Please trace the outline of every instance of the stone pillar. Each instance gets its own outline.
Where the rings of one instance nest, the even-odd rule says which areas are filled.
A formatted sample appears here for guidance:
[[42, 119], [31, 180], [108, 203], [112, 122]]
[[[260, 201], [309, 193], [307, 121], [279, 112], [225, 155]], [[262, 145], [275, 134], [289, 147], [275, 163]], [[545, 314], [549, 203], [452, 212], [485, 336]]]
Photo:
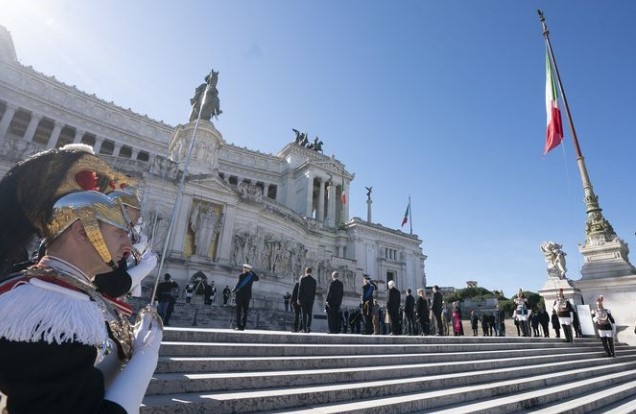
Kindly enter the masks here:
[[75, 131], [75, 135], [73, 141], [73, 143], [81, 143], [81, 140], [86, 131], [79, 129], [76, 128]]
[[34, 135], [41, 119], [43, 118], [41, 117], [43, 116], [32, 113], [30, 122], [24, 135], [24, 139], [31, 142], [33, 141]]
[[330, 182], [327, 189], [328, 191], [328, 201], [327, 222], [328, 226], [333, 227], [335, 226], [336, 220], [336, 186]]
[[319, 183], [319, 193], [318, 197], [317, 216], [317, 220], [322, 223], [324, 221], [325, 217], [324, 207], [325, 203], [325, 183], [323, 179], [324, 178], [319, 177], [318, 179]]
[[[230, 265], [234, 265], [231, 255], [232, 251], [231, 251], [233, 239], [235, 218], [236, 216], [236, 207], [231, 205], [226, 205], [223, 212], [223, 216], [220, 225], [220, 232], [217, 251], [217, 261], [221, 264]], [[240, 263], [241, 258], [237, 258]]]
[[264, 183], [263, 192], [263, 197], [266, 198], [268, 197], [270, 184], [268, 183]]
[[63, 125], [61, 123], [54, 121], [54, 127], [50, 137], [47, 145], [47, 149], [51, 149], [55, 147], [59, 138]]
[[306, 214], [305, 212], [306, 217], [310, 218], [312, 217], [313, 199], [313, 175], [307, 171], [306, 175], [307, 179], [307, 183], [306, 206]]
[[371, 224], [372, 222], [372, 211], [371, 207], [372, 205], [372, 201], [370, 197], [367, 200], [367, 223]]
[[97, 137], [95, 138], [94, 151], [97, 155], [98, 154], [100, 153], [102, 144], [104, 143], [105, 139], [100, 137]]
[[4, 137], [7, 135], [9, 127], [14, 116], [18, 108], [19, 107], [7, 103], [5, 112], [0, 123], [0, 135]]

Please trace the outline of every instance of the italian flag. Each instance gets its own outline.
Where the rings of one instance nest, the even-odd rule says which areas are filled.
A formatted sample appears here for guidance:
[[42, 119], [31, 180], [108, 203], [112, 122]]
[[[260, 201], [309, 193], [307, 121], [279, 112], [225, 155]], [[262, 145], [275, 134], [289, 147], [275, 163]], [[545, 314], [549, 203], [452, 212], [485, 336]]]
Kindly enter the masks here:
[[559, 145], [563, 138], [563, 132], [561, 114], [558, 105], [558, 94], [553, 74], [549, 56], [546, 49], [546, 103], [547, 121], [546, 140], [544, 154], [545, 155], [551, 150]]
[[403, 227], [408, 221], [408, 217], [410, 213], [410, 199], [405, 212], [404, 217], [401, 225]]
[[342, 205], [345, 205], [346, 203], [346, 197], [344, 180], [344, 176], [342, 176], [341, 191], [341, 199]]

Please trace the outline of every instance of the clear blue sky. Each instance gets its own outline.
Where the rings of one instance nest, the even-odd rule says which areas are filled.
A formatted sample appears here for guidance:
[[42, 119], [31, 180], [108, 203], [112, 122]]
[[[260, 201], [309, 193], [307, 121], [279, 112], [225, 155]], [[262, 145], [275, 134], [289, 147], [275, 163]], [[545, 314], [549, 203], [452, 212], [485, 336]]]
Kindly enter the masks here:
[[545, 135], [545, 48], [535, 9], [543, 8], [590, 177], [605, 215], [621, 238], [634, 243], [636, 194], [633, 187], [636, 141], [633, 130], [636, 96], [636, 1], [594, 1], [381, 1], [343, 0], [303, 1], [261, 0], [238, 1], [0, 0], [0, 23], [11, 31], [20, 61], [77, 88], [172, 125], [187, 122], [190, 96], [211, 68], [221, 71], [218, 86], [223, 113], [215, 123], [227, 142], [274, 154], [294, 138], [292, 127], [321, 138], [326, 154], [338, 157], [356, 177], [349, 195], [350, 215], [366, 218], [365, 187], [373, 186], [373, 221], [398, 230], [410, 195], [412, 200], [413, 230], [423, 241], [428, 284], [461, 287], [470, 279], [489, 289], [502, 289], [509, 296], [519, 289], [538, 291], [546, 280], [546, 266], [538, 244], [547, 239], [564, 244], [571, 279], [579, 279], [582, 260], [577, 246], [584, 241], [585, 210], [581, 183], [568, 128], [564, 144], [542, 158]]

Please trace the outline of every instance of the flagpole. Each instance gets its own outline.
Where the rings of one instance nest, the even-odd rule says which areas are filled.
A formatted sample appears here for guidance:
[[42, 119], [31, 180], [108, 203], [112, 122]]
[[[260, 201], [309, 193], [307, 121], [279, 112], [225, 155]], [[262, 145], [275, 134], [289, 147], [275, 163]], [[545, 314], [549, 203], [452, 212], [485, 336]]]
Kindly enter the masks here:
[[179, 210], [185, 186], [185, 181], [188, 174], [188, 170], [199, 124], [203, 110], [209, 91], [213, 76], [213, 72], [212, 70], [207, 79], [207, 83], [200, 105], [196, 122], [194, 127], [185, 162], [183, 172], [181, 176], [180, 183], [171, 215], [169, 224], [162, 251], [161, 258], [153, 291], [152, 294], [150, 303], [154, 304], [159, 281], [162, 273], [169, 243], [170, 242], [175, 220]]
[[586, 224], [586, 235], [588, 236], [592, 233], [604, 233], [610, 236], [616, 236], [612, 227], [603, 216], [597, 197], [594, 192], [580, 147], [563, 85], [560, 76], [556, 61], [549, 36], [549, 31], [546, 24], [544, 15], [541, 10], [537, 10], [542, 27], [543, 33], [551, 64], [556, 75], [558, 87], [561, 95], [572, 136], [572, 140], [574, 145], [577, 157], [577, 162], [583, 186], [587, 217]]
[[413, 233], [413, 228], [412, 223], [413, 225], [412, 216], [412, 210], [411, 201], [411, 197], [409, 194], [409, 213], [410, 231], [411, 236]]

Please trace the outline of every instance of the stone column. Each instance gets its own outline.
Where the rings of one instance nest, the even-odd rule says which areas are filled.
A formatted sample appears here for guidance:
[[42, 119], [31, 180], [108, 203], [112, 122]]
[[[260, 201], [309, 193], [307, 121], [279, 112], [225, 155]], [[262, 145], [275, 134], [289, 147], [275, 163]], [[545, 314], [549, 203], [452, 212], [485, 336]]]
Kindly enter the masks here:
[[231, 205], [226, 205], [223, 212], [223, 216], [220, 225], [220, 232], [217, 251], [217, 260], [220, 264], [233, 265], [231, 254], [233, 254], [231, 250], [232, 246], [236, 213], [236, 207]]
[[324, 221], [325, 217], [324, 211], [325, 197], [325, 184], [324, 179], [320, 177], [318, 178], [320, 187], [319, 186], [318, 204], [317, 213], [317, 217], [318, 221], [322, 223]]
[[327, 188], [328, 192], [328, 200], [327, 223], [329, 227], [334, 227], [337, 220], [336, 215], [336, 186], [330, 182]]
[[0, 123], [0, 132], [1, 136], [5, 137], [7, 135], [9, 127], [14, 116], [18, 108], [18, 107], [7, 103], [5, 112]]
[[80, 143], [83, 136], [86, 131], [75, 128], [75, 134], [74, 138], [73, 143]]
[[307, 172], [306, 174], [307, 178], [307, 182], [306, 207], [306, 217], [310, 218], [312, 217], [313, 197], [313, 176], [311, 173]]
[[268, 183], [264, 183], [263, 192], [263, 197], [266, 198], [268, 197], [270, 184]]
[[32, 113], [30, 122], [24, 135], [24, 139], [31, 142], [33, 141], [34, 135], [41, 119], [43, 118], [41, 117], [43, 116]]
[[102, 144], [104, 143], [105, 139], [100, 137], [97, 137], [95, 138], [94, 151], [97, 155], [98, 154], [100, 153]]
[[63, 125], [61, 123], [54, 121], [54, 127], [50, 137], [47, 145], [47, 149], [51, 149], [55, 147], [59, 138]]
[[139, 150], [137, 149], [132, 149], [131, 155], [131, 159], [133, 160], [137, 160], [138, 154], [139, 154]]

